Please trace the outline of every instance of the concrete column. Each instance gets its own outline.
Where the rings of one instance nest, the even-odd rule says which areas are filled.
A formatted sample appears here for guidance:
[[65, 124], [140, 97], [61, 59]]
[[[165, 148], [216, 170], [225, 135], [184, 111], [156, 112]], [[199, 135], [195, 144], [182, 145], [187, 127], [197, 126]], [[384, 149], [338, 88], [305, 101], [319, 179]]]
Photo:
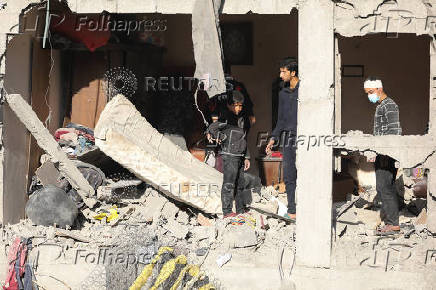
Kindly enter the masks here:
[[[297, 255], [297, 263], [302, 266], [315, 267], [330, 267], [332, 220], [332, 182], [333, 164], [332, 147], [324, 145], [324, 137], [333, 135], [334, 103], [334, 44], [333, 21], [333, 2], [329, 0], [306, 0], [299, 5], [299, 66], [301, 82], [299, 92], [298, 134], [306, 136], [304, 146], [299, 145], [297, 152], [297, 233], [296, 237]], [[314, 146], [306, 146], [311, 135], [310, 145], [314, 143], [313, 138], [317, 138], [319, 142]]]
[[[432, 41], [430, 44], [430, 84], [429, 117], [430, 121], [429, 134], [436, 138], [436, 80], [433, 79], [436, 77], [436, 42]], [[427, 229], [433, 233], [436, 233], [436, 171], [432, 170], [436, 162], [431, 162], [429, 167], [430, 169], [430, 173], [428, 179], [427, 202]]]
[[436, 171], [431, 169], [428, 178], [427, 202], [427, 229], [434, 234], [436, 233]]
[[430, 126], [429, 129], [429, 134], [436, 138], [436, 78], [436, 64], [436, 41], [431, 41], [430, 44], [430, 89], [429, 110], [430, 110], [429, 115]]

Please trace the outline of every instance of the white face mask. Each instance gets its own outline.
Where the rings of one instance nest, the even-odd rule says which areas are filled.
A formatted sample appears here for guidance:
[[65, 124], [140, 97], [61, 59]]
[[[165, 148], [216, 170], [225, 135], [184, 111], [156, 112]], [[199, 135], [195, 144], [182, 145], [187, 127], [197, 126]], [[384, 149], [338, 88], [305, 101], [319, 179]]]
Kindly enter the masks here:
[[368, 94], [368, 98], [370, 102], [375, 103], [379, 101], [380, 97], [375, 93], [371, 94]]

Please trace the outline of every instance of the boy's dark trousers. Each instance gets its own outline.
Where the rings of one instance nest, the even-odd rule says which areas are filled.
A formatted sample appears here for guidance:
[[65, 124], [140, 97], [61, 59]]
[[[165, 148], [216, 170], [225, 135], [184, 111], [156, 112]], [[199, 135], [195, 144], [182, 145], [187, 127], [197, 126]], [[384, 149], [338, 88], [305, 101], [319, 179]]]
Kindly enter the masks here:
[[296, 166], [296, 136], [293, 134], [288, 133], [290, 132], [284, 132], [283, 154], [283, 173], [286, 190], [288, 203], [288, 213], [295, 214], [296, 212], [295, 194], [296, 186], [297, 171]]
[[395, 167], [395, 160], [388, 156], [382, 155], [377, 155], [375, 163], [376, 181], [376, 187], [377, 195], [381, 198], [382, 204], [382, 211], [385, 216], [385, 224], [397, 226], [399, 225], [399, 199], [395, 183], [395, 181], [397, 170]]
[[245, 208], [244, 203], [243, 195], [244, 185], [244, 157], [239, 157], [222, 154], [223, 164], [223, 182], [221, 194], [222, 206], [223, 213], [224, 215], [228, 214], [232, 212], [233, 204], [233, 200], [235, 200], [237, 213], [244, 213]]

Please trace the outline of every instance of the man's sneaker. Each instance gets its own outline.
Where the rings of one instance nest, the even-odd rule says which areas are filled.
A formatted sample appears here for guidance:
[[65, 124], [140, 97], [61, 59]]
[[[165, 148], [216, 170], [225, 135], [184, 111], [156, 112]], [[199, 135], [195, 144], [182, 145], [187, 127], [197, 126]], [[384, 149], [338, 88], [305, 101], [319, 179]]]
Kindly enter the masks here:
[[389, 224], [377, 229], [375, 234], [381, 236], [390, 235], [400, 233], [400, 226], [389, 225]]
[[294, 214], [286, 213], [283, 217], [286, 219], [292, 220], [296, 220], [296, 214]]
[[246, 214], [251, 215], [250, 209], [248, 208], [244, 208], [242, 212], [236, 214], [238, 215], [242, 215]]
[[233, 212], [226, 214], [222, 217], [224, 218], [222, 219], [229, 218], [237, 216], [237, 214]]

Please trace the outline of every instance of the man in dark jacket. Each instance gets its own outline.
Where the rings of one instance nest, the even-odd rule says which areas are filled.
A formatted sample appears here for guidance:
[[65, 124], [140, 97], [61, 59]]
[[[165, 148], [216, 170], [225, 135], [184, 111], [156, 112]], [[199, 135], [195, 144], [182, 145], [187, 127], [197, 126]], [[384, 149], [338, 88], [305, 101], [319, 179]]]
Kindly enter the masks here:
[[[250, 168], [249, 153], [247, 149], [246, 128], [244, 121], [244, 117], [240, 114], [242, 110], [244, 102], [244, 96], [238, 91], [233, 91], [232, 95], [227, 100], [227, 105], [225, 109], [219, 111], [218, 120], [212, 123], [207, 130], [207, 137], [210, 143], [214, 140], [219, 144], [220, 148], [219, 154], [223, 157], [223, 182], [221, 194], [222, 207], [224, 218], [231, 217], [246, 211], [243, 195], [244, 185], [244, 172]], [[236, 206], [236, 214], [232, 212], [233, 200], [235, 200]]]
[[281, 138], [281, 144], [283, 147], [283, 171], [288, 203], [288, 212], [284, 217], [296, 220], [296, 211], [295, 194], [297, 173], [295, 161], [296, 161], [296, 147], [295, 143], [297, 131], [298, 92], [299, 85], [298, 70], [298, 65], [296, 59], [288, 57], [284, 59], [280, 62], [280, 77], [283, 82], [283, 87], [279, 93], [278, 118], [276, 126], [271, 135], [272, 136], [267, 145], [266, 150], [267, 155], [271, 155], [271, 150], [274, 144]]

